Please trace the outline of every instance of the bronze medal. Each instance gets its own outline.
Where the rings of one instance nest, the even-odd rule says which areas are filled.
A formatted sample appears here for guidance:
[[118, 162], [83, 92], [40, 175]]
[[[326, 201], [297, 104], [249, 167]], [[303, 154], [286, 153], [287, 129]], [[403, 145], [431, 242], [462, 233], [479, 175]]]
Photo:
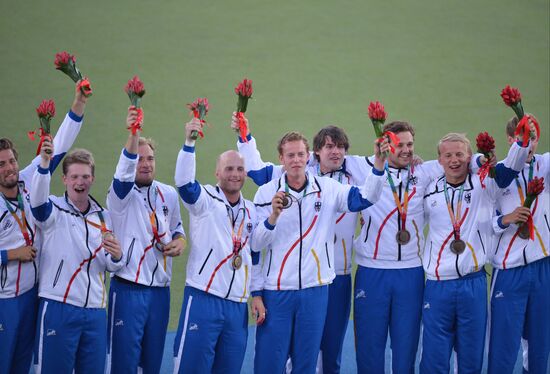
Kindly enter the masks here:
[[408, 230], [404, 229], [400, 230], [399, 230], [396, 235], [396, 240], [398, 244], [403, 245], [407, 244], [410, 240], [411, 236]]
[[232, 261], [231, 263], [234, 270], [239, 270], [242, 265], [242, 257], [239, 253], [239, 255], [233, 256]]
[[164, 252], [164, 247], [165, 247], [164, 243], [160, 242], [157, 242], [155, 245], [155, 247], [158, 251], [163, 252]]
[[527, 240], [530, 238], [530, 234], [529, 227], [526, 222], [518, 228], [518, 236], [522, 239]]
[[457, 240], [453, 240], [450, 245], [450, 248], [453, 253], [458, 255], [462, 254], [465, 250], [466, 246], [466, 244], [463, 240], [459, 239]]
[[291, 205], [291, 200], [285, 193], [285, 195], [282, 200], [283, 208], [284, 209], [286, 209], [290, 207]]
[[102, 234], [102, 240], [105, 241], [107, 239], [114, 239], [114, 236], [112, 232], [108, 231], [104, 231]]

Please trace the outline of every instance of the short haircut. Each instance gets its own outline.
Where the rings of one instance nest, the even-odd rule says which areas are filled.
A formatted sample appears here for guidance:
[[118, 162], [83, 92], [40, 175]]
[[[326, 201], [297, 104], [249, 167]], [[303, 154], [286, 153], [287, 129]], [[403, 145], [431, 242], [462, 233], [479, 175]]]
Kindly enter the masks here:
[[305, 144], [306, 150], [308, 153], [309, 151], [309, 145], [307, 139], [300, 133], [293, 131], [286, 133], [279, 141], [277, 147], [279, 154], [279, 155], [283, 155], [282, 150], [283, 145], [289, 142], [297, 141], [301, 141]]
[[6, 138], [0, 138], [0, 151], [3, 150], [11, 150], [16, 160], [18, 160], [18, 154], [16, 149], [13, 143], [10, 139]]
[[438, 155], [440, 155], [440, 147], [443, 143], [448, 142], [460, 142], [466, 145], [468, 151], [470, 155], [472, 155], [472, 151], [471, 144], [469, 140], [466, 136], [465, 134], [457, 133], [449, 133], [443, 137], [439, 142], [437, 146]]
[[156, 145], [153, 139], [151, 138], [140, 137], [139, 139], [138, 146], [147, 145], [150, 147], [153, 152], [155, 152]]
[[391, 122], [386, 124], [383, 128], [383, 132], [390, 131], [397, 134], [397, 133], [406, 132], [410, 132], [414, 139], [415, 133], [415, 131], [413, 126], [409, 123], [405, 121], [393, 121]]
[[63, 174], [67, 175], [69, 167], [73, 164], [79, 164], [90, 165], [91, 169], [92, 176], [94, 176], [95, 170], [95, 164], [94, 159], [92, 153], [85, 149], [75, 149], [66, 155], [63, 161], [62, 166]]
[[[506, 135], [511, 137], [514, 138], [515, 136], [515, 131], [520, 120], [519, 120], [517, 116], [513, 116], [507, 123], [506, 128]], [[532, 114], [526, 113], [527, 114], [528, 114], [536, 119]]]
[[315, 154], [315, 158], [319, 161], [319, 156], [315, 153], [322, 149], [326, 143], [326, 138], [328, 137], [339, 147], [344, 147], [345, 151], [347, 152], [350, 146], [348, 138], [344, 130], [338, 127], [333, 125], [329, 125], [321, 129], [315, 136], [313, 140], [313, 150]]

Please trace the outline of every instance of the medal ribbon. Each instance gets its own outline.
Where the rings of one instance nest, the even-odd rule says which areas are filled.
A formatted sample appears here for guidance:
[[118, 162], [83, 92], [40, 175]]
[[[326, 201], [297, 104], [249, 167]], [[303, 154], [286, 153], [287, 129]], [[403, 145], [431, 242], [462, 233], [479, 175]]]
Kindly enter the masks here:
[[155, 194], [154, 207], [152, 207], [152, 211], [150, 214], [150, 220], [153, 236], [156, 241], [156, 242], [161, 243], [161, 236], [159, 235], [157, 225], [158, 219], [156, 215], [156, 207], [157, 195], [160, 195], [162, 201], [164, 204], [164, 199], [162, 194], [158, 188], [158, 185], [155, 189]]
[[243, 211], [243, 217], [240, 224], [236, 236], [234, 231], [235, 227], [235, 223], [232, 219], [231, 215], [229, 213], [232, 208], [228, 206], [226, 206], [231, 227], [231, 234], [233, 245], [233, 256], [237, 256], [242, 248], [242, 232], [244, 227], [244, 223], [246, 216], [246, 212], [244, 208], [240, 208], [238, 212]]
[[98, 216], [100, 220], [100, 224], [99, 225], [96, 223], [89, 220], [85, 218], [86, 222], [92, 226], [96, 228], [100, 229], [100, 230], [102, 234], [109, 231], [111, 231], [106, 228], [104, 217], [101, 211], [98, 211]]
[[403, 204], [401, 204], [400, 198], [399, 198], [395, 184], [389, 169], [388, 163], [386, 161], [385, 166], [385, 170], [388, 177], [388, 181], [390, 185], [396, 206], [401, 217], [401, 223], [402, 221], [401, 229], [404, 230], [406, 229], [406, 223], [408, 207], [409, 197], [409, 191], [411, 172], [411, 167], [407, 167], [407, 179], [405, 191]]
[[[532, 215], [530, 215], [528, 219], [525, 223], [528, 226], [530, 238], [534, 240], [534, 225]], [[525, 196], [524, 196], [522, 187], [519, 181], [518, 177], [515, 178], [515, 179], [521, 204], [523, 206], [525, 202]], [[528, 181], [527, 183], [531, 182], [533, 178], [534, 162], [534, 158], [533, 158], [530, 163], [529, 168]], [[519, 231], [522, 228], [518, 228]], [[527, 185], [526, 188], [527, 190]]]
[[16, 221], [25, 240], [26, 246], [30, 246], [33, 244], [29, 234], [27, 230], [27, 222], [23, 202], [21, 195], [18, 189], [17, 197], [18, 203], [18, 208], [21, 213], [21, 219], [20, 219], [11, 205], [11, 201], [10, 203], [3, 193], [2, 196], [5, 202], [9, 212]]
[[444, 193], [447, 206], [449, 214], [453, 227], [454, 236], [455, 240], [460, 240], [460, 229], [461, 213], [462, 201], [464, 189], [464, 183], [460, 187], [459, 194], [456, 212], [453, 213], [451, 202], [449, 196], [446, 178], [444, 180]]

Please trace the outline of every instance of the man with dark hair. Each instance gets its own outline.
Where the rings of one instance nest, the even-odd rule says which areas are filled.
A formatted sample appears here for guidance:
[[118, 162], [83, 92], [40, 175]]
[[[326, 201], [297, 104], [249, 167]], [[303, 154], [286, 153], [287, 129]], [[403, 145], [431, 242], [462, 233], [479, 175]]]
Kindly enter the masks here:
[[323, 178], [306, 169], [309, 152], [307, 141], [300, 133], [289, 132], [279, 142], [279, 160], [285, 171], [280, 178], [275, 179], [259, 188], [254, 199], [258, 213], [258, 225], [253, 238], [253, 248], [264, 248], [263, 284], [260, 288], [252, 290], [256, 298], [261, 298], [268, 314], [264, 323], [256, 328], [255, 373], [282, 373], [289, 355], [292, 362], [292, 370], [298, 373], [314, 373], [326, 319], [328, 296], [328, 285], [334, 280], [334, 239], [335, 231], [334, 218], [336, 214], [365, 209], [377, 200], [380, 192], [383, 161], [383, 153], [388, 147], [387, 141], [378, 146], [376, 165], [378, 166], [359, 188], [341, 184], [329, 178]]
[[[160, 371], [167, 327], [169, 317], [172, 258], [180, 255], [185, 246], [185, 236], [182, 225], [177, 191], [170, 186], [155, 180], [155, 155], [153, 142], [149, 139], [141, 138], [139, 130], [129, 134], [125, 147], [122, 151], [107, 198], [107, 204], [112, 218], [114, 231], [121, 242], [126, 266], [116, 272], [112, 279], [109, 294], [107, 361], [107, 373], [134, 373], [141, 370], [147, 373], [155, 373]], [[138, 120], [138, 113], [135, 107], [129, 107], [126, 122], [128, 129]]]
[[[18, 154], [12, 142], [6, 138], [1, 138], [0, 143], [0, 213], [0, 360], [0, 367], [7, 373], [28, 373], [31, 362], [38, 302], [37, 296], [38, 264], [40, 245], [29, 205], [30, 193], [32, 189], [32, 177], [40, 161], [39, 155], [25, 168], [19, 171]], [[49, 168], [52, 173], [70, 148], [80, 130], [87, 100], [76, 84], [73, 103], [53, 141], [55, 149]]]
[[[550, 320], [547, 316], [550, 306], [550, 260], [549, 256], [550, 230], [550, 153], [536, 154], [539, 139], [535, 131], [531, 136], [529, 154], [522, 169], [511, 185], [497, 194], [496, 205], [500, 213], [493, 220], [493, 227], [496, 235], [495, 246], [492, 250], [491, 261], [493, 268], [491, 291], [491, 310], [489, 322], [489, 332], [488, 373], [504, 373], [513, 371], [520, 343], [524, 351], [524, 371], [532, 373], [541, 373], [546, 371], [550, 349]], [[535, 177], [544, 178], [544, 190], [537, 198], [531, 208], [523, 207], [529, 184]], [[519, 121], [515, 115], [506, 125], [506, 133], [510, 147], [515, 141], [515, 131]], [[533, 240], [520, 229], [527, 228], [527, 219], [532, 219], [534, 234]]]
[[79, 149], [71, 151], [63, 161], [63, 180], [66, 190], [63, 196], [49, 196], [51, 177], [49, 171], [51, 143], [47, 140], [42, 145], [40, 164], [33, 177], [33, 189], [30, 194], [31, 210], [37, 226], [41, 229], [43, 240], [39, 289], [39, 314], [34, 353], [35, 370], [40, 373], [92, 373], [103, 374], [105, 369], [107, 330], [105, 277], [107, 271], [112, 272], [124, 267], [120, 245], [113, 234], [110, 216], [89, 193], [95, 179], [93, 155], [88, 150]]

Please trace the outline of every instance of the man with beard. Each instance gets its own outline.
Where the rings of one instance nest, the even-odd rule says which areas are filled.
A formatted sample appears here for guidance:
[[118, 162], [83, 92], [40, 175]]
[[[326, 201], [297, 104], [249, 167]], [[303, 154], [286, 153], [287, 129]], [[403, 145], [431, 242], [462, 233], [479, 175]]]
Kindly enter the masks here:
[[[37, 292], [38, 270], [38, 252], [40, 246], [30, 208], [29, 201], [32, 188], [32, 177], [40, 161], [39, 155], [23, 170], [19, 171], [18, 154], [13, 143], [8, 138], [1, 138], [0, 143], [0, 192], [2, 197], [0, 201], [0, 367], [7, 373], [28, 373], [31, 362], [38, 303]], [[70, 149], [80, 130], [87, 100], [76, 83], [75, 96], [71, 108], [60, 127], [53, 141], [55, 149], [49, 168], [52, 173], [65, 154]]]
[[[497, 209], [502, 213], [493, 219], [493, 226], [497, 235], [495, 248], [492, 248], [491, 261], [493, 268], [491, 291], [491, 307], [489, 331], [488, 373], [501, 373], [512, 372], [515, 364], [520, 343], [524, 351], [524, 368], [526, 372], [541, 373], [546, 371], [550, 349], [550, 319], [546, 317], [550, 308], [550, 259], [548, 254], [550, 238], [550, 153], [536, 154], [539, 138], [534, 131], [530, 141], [531, 146], [526, 162], [519, 174], [511, 185], [497, 194]], [[544, 189], [530, 209], [522, 206], [526, 198], [528, 184], [535, 177], [544, 178]], [[515, 132], [519, 121], [517, 117], [512, 117], [505, 128], [510, 146], [515, 142]], [[534, 229], [534, 241], [520, 229], [528, 227], [526, 222], [530, 216], [532, 220]]]
[[450, 133], [442, 138], [438, 145], [438, 159], [444, 170], [444, 174], [436, 179], [428, 186], [424, 200], [424, 210], [429, 230], [424, 251], [423, 264], [427, 279], [425, 288], [422, 319], [423, 325], [423, 343], [420, 373], [433, 373], [448, 372], [451, 351], [454, 347], [459, 372], [479, 373], [482, 369], [485, 340], [487, 308], [487, 285], [484, 267], [491, 237], [494, 200], [500, 188], [506, 188], [524, 166], [529, 150], [529, 144], [513, 143], [506, 159], [495, 166], [496, 174], [494, 179], [486, 178], [486, 189], [482, 187], [479, 176], [470, 172], [469, 165], [472, 153], [469, 141], [464, 134]]
[[[178, 329], [174, 345], [174, 373], [216, 373], [221, 372], [240, 373], [246, 349], [248, 330], [248, 318], [247, 303], [253, 271], [253, 258], [256, 265], [260, 255], [251, 252], [251, 240], [256, 223], [256, 209], [253, 203], [243, 198], [241, 192], [246, 176], [243, 157], [234, 150], [224, 152], [218, 158], [216, 166], [216, 186], [199, 184], [195, 178], [195, 141], [192, 137], [193, 131], [200, 131], [201, 125], [199, 119], [194, 119], [186, 125], [186, 141], [177, 158], [175, 178], [176, 185], [190, 216], [190, 236], [192, 244], [186, 269], [186, 284]], [[265, 318], [265, 309], [253, 310], [260, 325]]]
[[[112, 279], [109, 294], [107, 362], [107, 372], [117, 373], [134, 373], [140, 369], [145, 373], [156, 373], [160, 370], [169, 315], [172, 257], [179, 256], [185, 246], [185, 238], [181, 220], [178, 197], [175, 188], [155, 180], [155, 147], [150, 139], [140, 138], [140, 130], [129, 133], [125, 147], [121, 153], [112, 184], [107, 197], [107, 205], [111, 215], [115, 234], [121, 243], [126, 266], [117, 272]], [[129, 129], [138, 119], [138, 112], [135, 107], [129, 107], [126, 123]]]
[[92, 154], [84, 149], [73, 150], [64, 158], [62, 179], [66, 189], [64, 196], [49, 196], [51, 177], [49, 170], [52, 145], [47, 139], [42, 145], [40, 165], [33, 176], [33, 188], [30, 195], [31, 210], [37, 226], [41, 231], [43, 238], [39, 282], [39, 314], [34, 353], [35, 370], [40, 373], [104, 373], [105, 366], [107, 331], [105, 280], [106, 271], [115, 271], [124, 266], [120, 245], [111, 232], [112, 227], [109, 215], [89, 193], [94, 182], [95, 166]]

